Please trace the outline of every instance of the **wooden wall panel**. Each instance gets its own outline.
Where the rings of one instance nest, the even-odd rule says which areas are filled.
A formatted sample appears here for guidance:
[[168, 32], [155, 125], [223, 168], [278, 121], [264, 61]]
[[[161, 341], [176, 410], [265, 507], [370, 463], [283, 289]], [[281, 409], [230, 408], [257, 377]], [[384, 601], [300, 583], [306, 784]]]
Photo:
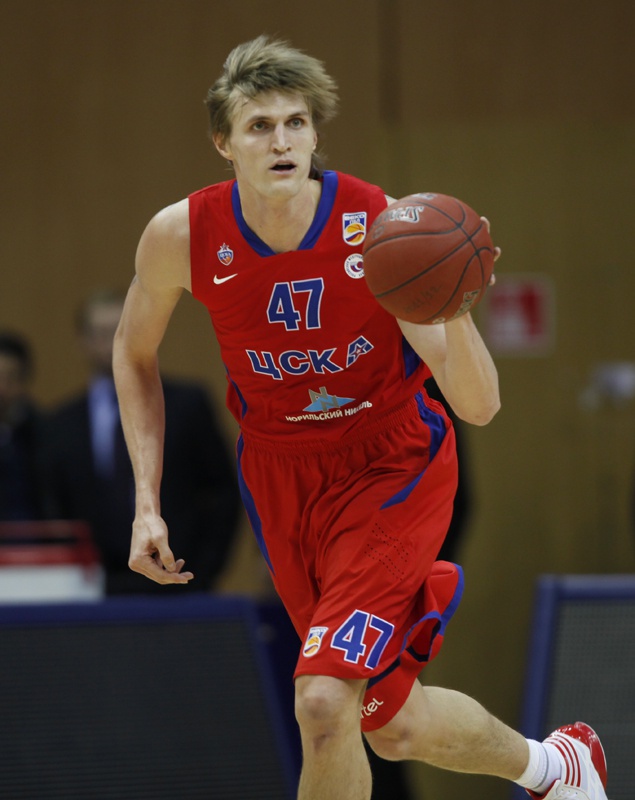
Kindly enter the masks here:
[[633, 116], [629, 89], [635, 78], [635, 62], [626, 56], [632, 45], [634, 22], [632, 5], [626, 0], [610, 0], [604, 3], [538, 0], [523, 4], [495, 0], [473, 3], [452, 0], [442, 3], [420, 2], [416, 0], [394, 0], [395, 13], [399, 16], [399, 58], [404, 68], [400, 90], [404, 122], [413, 120], [483, 118], [514, 116], [521, 119], [535, 118], [624, 119]]
[[[141, 231], [154, 212], [203, 185], [228, 177], [229, 171], [208, 142], [204, 97], [232, 46], [264, 32], [287, 38], [325, 60], [339, 80], [345, 111], [326, 134], [325, 150], [344, 169], [363, 172], [365, 143], [373, 128], [363, 117], [366, 109], [373, 115], [375, 90], [365, 76], [376, 74], [373, 51], [359, 27], [341, 27], [327, 37], [316, 34], [338, 18], [346, 19], [346, 4], [327, 0], [307, 14], [298, 14], [297, 3], [277, 2], [274, 16], [269, 3], [252, 0], [223, 5], [205, 0], [97, 0], [88, 4], [79, 0], [2, 2], [3, 83], [1, 88], [3, 168], [2, 194], [3, 220], [0, 255], [6, 268], [0, 300], [0, 318], [32, 335], [40, 357], [36, 389], [43, 402], [55, 402], [83, 381], [82, 366], [75, 348], [71, 320], [76, 305], [92, 287], [108, 284], [127, 286], [132, 275], [134, 253]], [[215, 383], [222, 370], [216, 359], [213, 378], [192, 341], [209, 337], [204, 309], [185, 300], [165, 341], [163, 364], [169, 370], [199, 375]]]

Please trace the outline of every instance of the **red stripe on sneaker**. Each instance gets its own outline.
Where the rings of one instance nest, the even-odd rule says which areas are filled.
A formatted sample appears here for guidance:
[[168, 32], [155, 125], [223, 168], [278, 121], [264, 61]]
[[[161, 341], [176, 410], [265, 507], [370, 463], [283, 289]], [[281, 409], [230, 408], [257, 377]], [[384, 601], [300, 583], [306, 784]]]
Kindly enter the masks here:
[[564, 783], [576, 788], [581, 788], [581, 773], [582, 771], [578, 754], [576, 749], [572, 742], [565, 736], [561, 736], [556, 734], [554, 743], [563, 757], [565, 761], [567, 773]]
[[557, 749], [561, 756], [563, 761], [565, 770], [565, 774], [561, 777], [563, 781], [566, 785], [570, 785], [570, 779], [571, 775], [570, 772], [569, 759], [568, 761], [566, 750], [564, 750], [560, 742], [554, 741], [554, 737], [550, 737], [550, 743]]

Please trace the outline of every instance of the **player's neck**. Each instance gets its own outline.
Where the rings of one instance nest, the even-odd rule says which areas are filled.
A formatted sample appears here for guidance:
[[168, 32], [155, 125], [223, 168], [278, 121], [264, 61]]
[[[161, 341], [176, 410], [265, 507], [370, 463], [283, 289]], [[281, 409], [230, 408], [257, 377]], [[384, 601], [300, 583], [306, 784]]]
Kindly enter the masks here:
[[250, 229], [277, 254], [298, 249], [313, 221], [321, 195], [322, 184], [318, 181], [309, 180], [302, 191], [293, 197], [278, 201], [241, 192], [241, 201], [243, 216]]

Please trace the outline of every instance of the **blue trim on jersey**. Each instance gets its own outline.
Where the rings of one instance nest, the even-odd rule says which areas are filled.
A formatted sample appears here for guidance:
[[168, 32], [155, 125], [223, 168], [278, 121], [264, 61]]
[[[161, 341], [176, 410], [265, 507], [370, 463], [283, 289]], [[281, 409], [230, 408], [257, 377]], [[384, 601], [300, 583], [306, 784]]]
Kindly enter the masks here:
[[405, 337], [402, 337], [402, 352], [404, 361], [405, 375], [406, 379], [412, 376], [421, 363], [421, 359]]
[[298, 249], [300, 250], [313, 248], [317, 242], [330, 217], [335, 200], [338, 186], [338, 176], [336, 172], [332, 171], [324, 171], [322, 178], [322, 191], [314, 219], [311, 225]]
[[226, 366], [225, 365], [226, 373], [228, 379], [235, 391], [241, 404], [241, 409], [242, 413], [241, 418], [244, 418], [248, 409], [247, 404], [236, 382], [232, 379]]
[[253, 496], [246, 483], [242, 470], [241, 462], [244, 449], [244, 441], [242, 435], [240, 435], [237, 442], [237, 474], [240, 493], [252, 528], [260, 550], [273, 575], [274, 573], [262, 531], [262, 524], [256, 508]]
[[[417, 661], [424, 664], [429, 661], [433, 643], [438, 635], [444, 636], [447, 625], [456, 611], [461, 601], [464, 590], [464, 577], [463, 570], [458, 564], [454, 564], [458, 573], [458, 580], [452, 599], [442, 614], [436, 611], [430, 612], [418, 620], [408, 631], [404, 637], [401, 651], [398, 657], [385, 669], [379, 674], [369, 679], [367, 686], [367, 690], [386, 677], [400, 666], [401, 656], [405, 651]], [[436, 618], [437, 621], [430, 638], [430, 646], [427, 653], [417, 653], [412, 645], [406, 646], [409, 637], [424, 621]]]
[[429, 465], [436, 455], [442, 443], [446, 433], [445, 421], [443, 416], [427, 406], [420, 391], [416, 396], [417, 403], [422, 421], [428, 426], [430, 433], [430, 442], [428, 463], [422, 472], [418, 475], [405, 487], [384, 503], [381, 507], [382, 510], [405, 501], [416, 487], [424, 475]]
[[429, 463], [433, 460], [441, 446], [446, 434], [446, 426], [444, 416], [426, 405], [423, 394], [420, 391], [416, 396], [417, 403], [421, 418], [428, 426], [431, 433]]
[[[297, 250], [308, 250], [315, 246], [328, 221], [334, 204], [338, 186], [338, 177], [336, 171], [324, 171], [322, 178], [322, 192], [314, 218], [310, 227], [299, 246]], [[253, 231], [249, 227], [244, 219], [238, 187], [238, 183], [234, 182], [232, 189], [232, 206], [236, 222], [243, 236], [247, 242], [258, 255], [265, 257], [276, 255], [275, 251], [268, 245]]]

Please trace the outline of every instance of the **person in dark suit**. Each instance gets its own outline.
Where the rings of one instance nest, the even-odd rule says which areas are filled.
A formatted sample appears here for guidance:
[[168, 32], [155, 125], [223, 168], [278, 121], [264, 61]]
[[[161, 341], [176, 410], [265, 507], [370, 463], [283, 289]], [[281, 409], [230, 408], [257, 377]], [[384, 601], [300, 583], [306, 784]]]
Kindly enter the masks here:
[[41, 413], [30, 395], [30, 384], [33, 372], [33, 360], [32, 349], [25, 337], [13, 331], [0, 331], [0, 521], [14, 522], [38, 519], [41, 515], [41, 502], [38, 469], [38, 458], [41, 430]]
[[[92, 375], [85, 391], [56, 408], [47, 419], [45, 448], [47, 517], [85, 520], [89, 525], [104, 566], [107, 594], [150, 593], [152, 584], [127, 568], [134, 508], [132, 468], [125, 447], [112, 375], [112, 342], [123, 306], [124, 294], [113, 291], [100, 291], [90, 297], [77, 315], [77, 332]], [[197, 383], [163, 378], [166, 420], [165, 448], [161, 500], [163, 513], [184, 557], [198, 576], [190, 590], [209, 591], [226, 564], [238, 526], [240, 503], [234, 466], [206, 390]]]

